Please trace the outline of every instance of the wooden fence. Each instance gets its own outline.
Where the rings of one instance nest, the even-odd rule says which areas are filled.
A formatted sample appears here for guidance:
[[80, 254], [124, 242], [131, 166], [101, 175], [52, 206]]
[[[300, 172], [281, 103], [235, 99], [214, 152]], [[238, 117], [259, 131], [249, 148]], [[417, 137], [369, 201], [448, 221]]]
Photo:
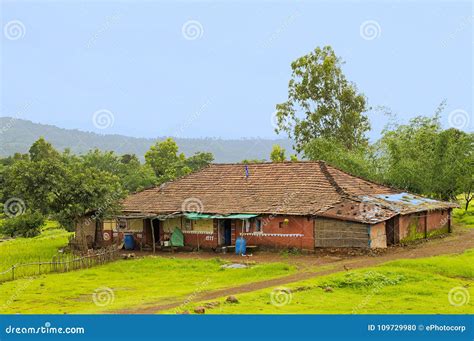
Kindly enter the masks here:
[[[72, 254], [59, 254], [52, 257], [51, 261], [47, 262], [41, 262], [21, 263], [13, 265], [5, 271], [0, 273], [0, 283], [24, 277], [39, 275], [47, 273], [56, 273], [67, 272], [80, 269], [84, 269], [110, 262], [118, 258], [119, 254], [119, 251], [115, 245], [104, 249], [98, 250], [83, 256], [79, 256]], [[30, 271], [21, 271], [29, 268]]]

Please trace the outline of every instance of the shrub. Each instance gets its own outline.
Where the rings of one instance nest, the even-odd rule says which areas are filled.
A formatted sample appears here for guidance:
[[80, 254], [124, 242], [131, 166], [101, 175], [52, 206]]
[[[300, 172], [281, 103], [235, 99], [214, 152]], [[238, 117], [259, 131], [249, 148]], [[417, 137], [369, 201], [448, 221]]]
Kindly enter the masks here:
[[379, 272], [373, 271], [368, 271], [366, 272], [351, 272], [347, 273], [342, 276], [333, 279], [333, 280], [323, 284], [323, 286], [327, 286], [341, 288], [351, 288], [355, 289], [360, 288], [379, 287], [383, 286], [396, 285], [405, 279], [404, 276], [395, 274], [389, 273], [384, 274]]
[[21, 215], [4, 220], [0, 228], [0, 233], [14, 237], [33, 237], [39, 235], [42, 227], [45, 223], [45, 218], [38, 212], [28, 212]]

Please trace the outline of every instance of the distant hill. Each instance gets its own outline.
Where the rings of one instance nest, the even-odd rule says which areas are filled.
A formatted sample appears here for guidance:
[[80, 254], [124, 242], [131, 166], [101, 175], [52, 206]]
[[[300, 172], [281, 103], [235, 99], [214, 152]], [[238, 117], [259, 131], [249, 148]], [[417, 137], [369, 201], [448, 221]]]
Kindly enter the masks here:
[[[151, 145], [158, 140], [162, 140], [167, 137], [160, 137], [156, 139], [131, 137], [120, 135], [104, 135], [76, 130], [60, 128], [52, 125], [39, 124], [26, 120], [4, 117], [0, 117], [0, 156], [4, 157], [16, 153], [26, 153], [33, 142], [42, 136], [47, 140], [52, 143], [55, 148], [61, 151], [69, 147], [73, 153], [80, 154], [97, 147], [102, 150], [112, 150], [119, 154], [133, 153], [142, 158]], [[199, 151], [214, 153], [215, 162], [239, 162], [245, 159], [269, 159], [271, 149], [274, 144], [278, 144], [287, 149], [287, 154], [293, 153], [291, 141], [287, 139], [241, 139], [229, 140], [210, 138], [174, 138], [182, 152], [189, 156]]]

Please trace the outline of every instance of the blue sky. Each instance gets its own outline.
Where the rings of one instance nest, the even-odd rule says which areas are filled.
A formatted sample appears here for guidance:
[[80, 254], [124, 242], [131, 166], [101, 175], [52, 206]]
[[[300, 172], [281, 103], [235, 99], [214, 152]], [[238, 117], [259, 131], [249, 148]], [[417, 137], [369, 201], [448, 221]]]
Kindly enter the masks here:
[[[330, 44], [345, 61], [344, 72], [368, 98], [370, 106], [388, 106], [403, 122], [416, 115], [433, 113], [443, 99], [447, 99], [447, 107], [443, 114], [443, 124], [447, 126], [455, 124], [468, 131], [474, 131], [472, 105], [473, 89], [472, 46], [473, 15], [471, 2], [293, 2], [236, 1], [232, 2], [52, 1], [1, 1], [1, 116], [11, 116], [59, 126], [109, 134], [115, 133], [141, 137], [169, 136], [238, 138], [243, 137], [276, 137], [271, 120], [276, 104], [286, 101], [288, 81], [291, 75], [290, 62], [317, 47]], [[374, 140], [388, 120], [385, 116], [375, 110], [369, 113], [373, 128], [369, 135]]]

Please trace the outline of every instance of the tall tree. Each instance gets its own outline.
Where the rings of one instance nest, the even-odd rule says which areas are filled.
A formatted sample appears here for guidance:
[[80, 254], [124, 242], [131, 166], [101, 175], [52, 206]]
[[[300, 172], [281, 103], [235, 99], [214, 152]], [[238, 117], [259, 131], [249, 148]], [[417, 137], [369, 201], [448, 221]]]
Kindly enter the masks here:
[[370, 128], [369, 120], [364, 114], [368, 109], [365, 96], [359, 92], [354, 84], [348, 81], [342, 71], [342, 60], [338, 58], [330, 46], [325, 46], [297, 59], [291, 64], [292, 76], [289, 82], [288, 100], [276, 106], [276, 115], [278, 127], [275, 132], [285, 131], [295, 142], [295, 148], [297, 152], [301, 152], [306, 144], [315, 138], [326, 138], [340, 142], [346, 148], [351, 150], [362, 145], [367, 145], [367, 139], [365, 134]]

